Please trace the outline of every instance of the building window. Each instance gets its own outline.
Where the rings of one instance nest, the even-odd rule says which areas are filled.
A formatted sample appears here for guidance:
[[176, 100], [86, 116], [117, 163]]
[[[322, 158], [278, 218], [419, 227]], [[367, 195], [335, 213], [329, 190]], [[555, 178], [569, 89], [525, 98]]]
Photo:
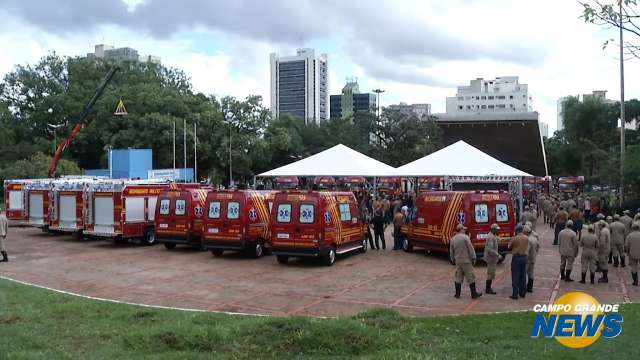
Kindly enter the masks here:
[[509, 99], [513, 99], [513, 95], [511, 95], [510, 94]]
[[464, 97], [458, 96], [460, 97], [457, 97], [458, 100], [464, 100]]
[[471, 106], [469, 105], [468, 104], [466, 108], [468, 109], [471, 109]]
[[486, 109], [486, 105], [482, 105], [481, 107], [482, 109]]
[[494, 98], [494, 96], [488, 96], [489, 101], [490, 100], [493, 100]]
[[497, 100], [498, 99], [504, 100], [505, 98], [505, 96], [501, 95], [502, 96], [497, 96]]
[[481, 100], [486, 100], [486, 96], [481, 96]]
[[499, 104], [498, 103], [497, 108], [505, 108], [506, 107], [505, 104]]
[[463, 106], [461, 105], [457, 107], [461, 110], [463, 109]]
[[494, 105], [488, 105], [489, 110], [490, 109], [494, 109]]

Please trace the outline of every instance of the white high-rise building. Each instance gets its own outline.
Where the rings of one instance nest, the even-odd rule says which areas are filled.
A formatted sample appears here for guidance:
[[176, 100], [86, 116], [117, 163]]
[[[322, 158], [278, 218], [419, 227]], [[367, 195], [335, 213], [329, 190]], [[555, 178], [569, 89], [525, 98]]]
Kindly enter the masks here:
[[455, 97], [447, 97], [446, 102], [446, 110], [447, 114], [502, 112], [532, 112], [532, 98], [528, 91], [528, 85], [519, 83], [517, 76], [505, 76], [486, 80], [482, 78], [470, 81], [470, 85], [458, 87], [457, 93]]
[[280, 57], [275, 53], [270, 54], [271, 76], [271, 112], [275, 116], [286, 113], [305, 119], [305, 122], [318, 122], [329, 118], [329, 97], [328, 60], [326, 54], [317, 55], [314, 49], [298, 49], [296, 56], [286, 56]]

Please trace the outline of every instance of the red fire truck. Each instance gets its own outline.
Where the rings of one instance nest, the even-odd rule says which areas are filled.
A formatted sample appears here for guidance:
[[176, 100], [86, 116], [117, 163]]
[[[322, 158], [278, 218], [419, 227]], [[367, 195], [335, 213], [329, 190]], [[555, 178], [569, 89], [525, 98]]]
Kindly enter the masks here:
[[163, 244], [168, 249], [173, 249], [178, 244], [190, 245], [195, 249], [202, 249], [202, 244], [201, 239], [203, 223], [203, 217], [207, 195], [211, 188], [202, 186], [199, 184], [171, 184], [170, 188], [160, 192], [154, 221], [155, 225], [155, 240]]
[[169, 188], [168, 182], [161, 180], [131, 180], [115, 179], [95, 182], [88, 184], [85, 196], [85, 225], [84, 234], [98, 238], [112, 239], [116, 241], [131, 239], [141, 239], [143, 244], [150, 245], [155, 243], [154, 221], [156, 209], [157, 198], [161, 191]]
[[72, 177], [68, 178], [61, 178], [52, 182], [51, 191], [49, 195], [50, 205], [50, 209], [49, 213], [50, 219], [49, 231], [56, 233], [75, 233], [82, 234], [84, 229], [85, 191], [88, 185], [93, 182], [100, 181], [101, 179], [82, 177]]
[[438, 176], [430, 176], [426, 177], [418, 177], [418, 184], [417, 188], [418, 192], [431, 191], [440, 190], [442, 187], [442, 177]]
[[283, 190], [290, 189], [295, 189], [299, 186], [299, 181], [298, 177], [292, 176], [280, 176], [282, 177], [277, 177], [274, 182], [276, 190], [277, 189]]
[[322, 190], [330, 190], [335, 188], [336, 184], [335, 178], [330, 176], [318, 176], [314, 178], [314, 185], [317, 186], [317, 189]]
[[557, 185], [558, 191], [562, 193], [573, 194], [578, 194], [582, 193], [584, 186], [584, 176], [567, 176], [565, 177], [559, 177], [557, 180]]
[[24, 185], [26, 199], [25, 208], [27, 215], [25, 225], [41, 228], [46, 231], [49, 227], [50, 219], [49, 213], [50, 207], [49, 195], [53, 185], [54, 179], [41, 179], [28, 182]]
[[336, 255], [358, 250], [364, 252], [368, 249], [365, 238], [366, 226], [359, 218], [357, 203], [354, 194], [349, 192], [311, 191], [283, 191], [276, 194], [271, 215], [271, 235], [272, 251], [277, 257], [278, 262], [286, 263], [290, 256], [303, 257], [320, 257], [326, 265], [334, 265]]
[[232, 191], [209, 191], [206, 202], [206, 213], [202, 233], [202, 243], [205, 250], [210, 250], [213, 255], [221, 256], [225, 250], [245, 251], [257, 259], [262, 256], [266, 248], [270, 247], [270, 212], [273, 202], [275, 191], [236, 190]]
[[357, 176], [345, 176], [347, 177], [342, 177], [340, 180], [342, 190], [349, 191], [353, 191], [360, 190], [360, 188], [366, 185], [366, 181], [365, 177]]
[[377, 179], [377, 191], [382, 194], [394, 197], [402, 194], [402, 182], [400, 177], [382, 177]]
[[[468, 228], [467, 232], [479, 257], [482, 256], [487, 235], [490, 231], [491, 223], [497, 223], [500, 227], [499, 236], [505, 238], [513, 236], [516, 222], [512, 199], [506, 192], [462, 192], [440, 191], [436, 192], [423, 192], [416, 197], [416, 207], [410, 217], [410, 222], [401, 226], [403, 237], [403, 249], [408, 252], [412, 251], [414, 247], [420, 247], [432, 251], [449, 253], [449, 242], [455, 233], [455, 229], [458, 224], [463, 224]], [[507, 239], [499, 242], [499, 252], [503, 254], [507, 252]]]

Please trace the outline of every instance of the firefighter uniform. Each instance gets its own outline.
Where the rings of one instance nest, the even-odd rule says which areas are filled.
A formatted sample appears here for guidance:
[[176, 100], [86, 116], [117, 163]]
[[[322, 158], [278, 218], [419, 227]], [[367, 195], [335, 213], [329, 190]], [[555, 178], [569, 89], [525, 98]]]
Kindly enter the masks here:
[[597, 281], [600, 283], [608, 283], [608, 260], [611, 249], [611, 237], [610, 230], [607, 223], [603, 220], [601, 220], [596, 224], [600, 230], [598, 240], [598, 264], [602, 273], [602, 277]]
[[456, 264], [456, 271], [454, 276], [455, 288], [455, 297], [459, 299], [461, 291], [461, 286], [464, 279], [466, 279], [469, 284], [472, 298], [476, 298], [482, 295], [482, 293], [477, 293], [475, 285], [475, 277], [473, 267], [476, 260], [476, 254], [469, 237], [465, 232], [466, 227], [459, 223], [456, 229], [458, 232], [450, 241], [450, 260]]
[[578, 253], [578, 239], [576, 233], [572, 229], [574, 221], [568, 220], [566, 224], [566, 228], [561, 231], [558, 236], [559, 244], [559, 250], [561, 257], [561, 279], [569, 282], [573, 281], [570, 277], [574, 260]]
[[527, 206], [521, 216], [521, 223], [525, 224], [527, 222], [531, 222], [532, 226], [531, 227], [534, 232], [535, 230], [535, 224], [537, 220], [537, 217], [535, 213], [534, 215], [534, 211], [530, 210], [530, 206]]
[[8, 221], [4, 212], [0, 212], [0, 253], [2, 256], [2, 260], [0, 260], [0, 262], [8, 262], [8, 255], [7, 255], [5, 242], [8, 231]]
[[551, 221], [551, 215], [552, 201], [549, 199], [545, 199], [542, 205], [544, 207], [542, 207], [544, 214], [544, 223], [550, 223]]
[[630, 211], [628, 210], [624, 210], [623, 212], [623, 216], [620, 217], [620, 222], [622, 222], [625, 226], [626, 230], [626, 234], [630, 233], [631, 232], [631, 228], [633, 221], [633, 219], [628, 215], [630, 215]]
[[590, 272], [590, 281], [592, 285], [594, 283], [596, 267], [596, 260], [598, 253], [598, 239], [595, 234], [595, 231], [593, 225], [587, 225], [587, 233], [581, 238], [580, 245], [582, 249], [581, 260], [581, 279], [580, 283], [585, 284], [587, 271], [588, 269]]
[[638, 267], [640, 263], [640, 223], [636, 222], [632, 224], [631, 232], [627, 236], [625, 240], [625, 249], [629, 256], [629, 259], [633, 281], [633, 286], [638, 286]]
[[527, 277], [527, 292], [532, 292], [533, 288], [534, 279], [535, 265], [536, 260], [539, 249], [539, 238], [536, 232], [531, 230], [530, 224], [528, 221], [524, 228], [523, 233], [528, 236], [528, 248], [526, 269]]
[[500, 228], [498, 224], [495, 223], [491, 225], [491, 232], [487, 236], [484, 251], [484, 260], [487, 265], [487, 269], [486, 284], [485, 293], [490, 294], [495, 294], [491, 286], [496, 274], [496, 270], [497, 262], [502, 258], [498, 251], [498, 247], [499, 237], [497, 236], [497, 232]]
[[616, 214], [614, 217], [614, 221], [610, 224], [611, 238], [611, 244], [614, 267], [619, 267], [619, 260], [622, 267], [625, 267], [624, 248], [624, 241], [627, 234], [626, 227], [620, 220], [620, 217]]

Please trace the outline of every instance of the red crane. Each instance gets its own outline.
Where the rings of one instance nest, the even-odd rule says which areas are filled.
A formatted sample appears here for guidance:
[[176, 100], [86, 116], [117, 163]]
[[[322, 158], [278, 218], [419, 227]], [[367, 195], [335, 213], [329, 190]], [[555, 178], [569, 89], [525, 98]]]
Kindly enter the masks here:
[[69, 135], [58, 145], [55, 153], [49, 165], [48, 174], [50, 178], [55, 178], [56, 176], [57, 165], [64, 151], [71, 143], [81, 129], [83, 125], [87, 124], [87, 119], [90, 112], [95, 103], [102, 94], [104, 90], [115, 74], [120, 69], [117, 67], [113, 67], [107, 74], [101, 85], [93, 96], [85, 106], [79, 118], [73, 127]]

